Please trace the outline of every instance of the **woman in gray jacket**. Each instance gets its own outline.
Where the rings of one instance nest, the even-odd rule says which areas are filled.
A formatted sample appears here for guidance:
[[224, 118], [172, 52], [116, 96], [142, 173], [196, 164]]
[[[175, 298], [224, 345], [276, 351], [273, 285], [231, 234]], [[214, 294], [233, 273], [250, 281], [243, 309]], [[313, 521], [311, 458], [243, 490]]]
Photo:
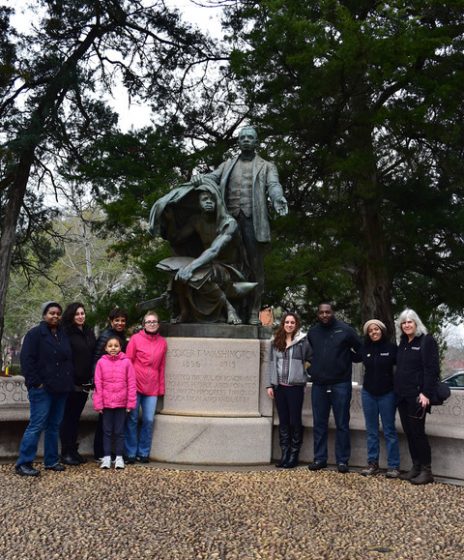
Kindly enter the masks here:
[[282, 455], [280, 460], [275, 466], [279, 468], [295, 468], [298, 464], [299, 453], [302, 443], [303, 428], [302, 423], [302, 410], [305, 386], [307, 381], [306, 366], [312, 357], [312, 349], [307, 337], [299, 333], [300, 325], [299, 317], [294, 313], [287, 313], [282, 318], [279, 326], [271, 343], [271, 351], [269, 369], [269, 382], [267, 390], [269, 397], [275, 400], [277, 410], [279, 418], [279, 438]]

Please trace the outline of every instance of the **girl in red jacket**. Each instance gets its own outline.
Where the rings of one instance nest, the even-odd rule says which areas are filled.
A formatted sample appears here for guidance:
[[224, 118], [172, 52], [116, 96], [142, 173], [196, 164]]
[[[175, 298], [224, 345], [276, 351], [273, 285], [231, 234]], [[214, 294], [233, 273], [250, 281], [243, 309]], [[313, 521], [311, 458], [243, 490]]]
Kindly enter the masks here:
[[101, 468], [108, 469], [111, 465], [111, 449], [113, 436], [115, 443], [115, 469], [124, 469], [123, 453], [124, 449], [124, 430], [126, 414], [136, 407], [136, 389], [135, 372], [131, 362], [121, 350], [121, 344], [118, 337], [112, 336], [107, 341], [105, 347], [106, 354], [99, 359], [96, 365], [94, 384], [93, 402], [94, 408], [97, 412], [102, 414], [103, 424], [103, 444], [104, 456], [101, 463]]

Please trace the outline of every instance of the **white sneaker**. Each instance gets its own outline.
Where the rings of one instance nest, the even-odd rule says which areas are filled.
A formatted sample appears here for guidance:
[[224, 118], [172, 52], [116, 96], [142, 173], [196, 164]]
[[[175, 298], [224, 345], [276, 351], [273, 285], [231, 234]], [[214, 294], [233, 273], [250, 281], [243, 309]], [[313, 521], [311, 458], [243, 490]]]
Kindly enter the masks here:
[[125, 467], [124, 461], [122, 456], [116, 456], [115, 461], [115, 469], [124, 469]]
[[100, 468], [103, 469], [109, 469], [111, 466], [111, 456], [104, 456], [101, 461]]

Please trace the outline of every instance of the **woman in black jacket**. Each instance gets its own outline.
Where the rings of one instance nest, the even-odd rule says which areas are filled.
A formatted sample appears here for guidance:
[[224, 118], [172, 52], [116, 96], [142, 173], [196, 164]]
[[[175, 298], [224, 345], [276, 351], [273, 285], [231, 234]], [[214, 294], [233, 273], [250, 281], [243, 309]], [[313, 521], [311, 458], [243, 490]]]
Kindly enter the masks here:
[[397, 326], [400, 336], [397, 359], [397, 368], [394, 380], [394, 390], [397, 397], [398, 408], [403, 429], [408, 441], [409, 450], [413, 464], [411, 469], [400, 477], [405, 480], [409, 480], [413, 484], [425, 484], [433, 482], [431, 467], [431, 450], [428, 438], [425, 432], [426, 413], [431, 411], [430, 401], [440, 370], [438, 345], [433, 337], [427, 334], [427, 330], [415, 311], [406, 308], [398, 317]]
[[359, 354], [364, 367], [364, 374], [363, 387], [361, 392], [363, 411], [365, 419], [367, 439], [368, 465], [361, 473], [366, 476], [379, 474], [379, 416], [382, 423], [387, 452], [387, 478], [397, 478], [401, 475], [399, 470], [400, 460], [398, 438], [395, 426], [396, 403], [393, 388], [393, 374], [397, 353], [397, 346], [386, 338], [386, 326], [381, 320], [371, 319], [364, 324], [363, 331], [365, 338]]
[[40, 435], [44, 431], [44, 461], [45, 469], [58, 472], [66, 469], [59, 463], [58, 446], [59, 427], [62, 420], [67, 397], [73, 386], [73, 367], [70, 341], [60, 324], [62, 311], [61, 304], [50, 300], [42, 306], [42, 320], [39, 325], [29, 330], [24, 339], [20, 353], [21, 369], [28, 392], [30, 408], [30, 419], [21, 442], [15, 469], [17, 474], [24, 476], [37, 476], [40, 472], [31, 465], [35, 459]]
[[80, 418], [88, 397], [93, 375], [94, 356], [96, 340], [93, 330], [84, 324], [86, 316], [84, 305], [79, 302], [73, 302], [67, 306], [63, 314], [63, 326], [70, 340], [74, 367], [74, 387], [67, 399], [64, 415], [60, 430], [61, 446], [61, 462], [68, 465], [77, 465], [87, 462], [78, 451], [78, 442], [77, 442]]

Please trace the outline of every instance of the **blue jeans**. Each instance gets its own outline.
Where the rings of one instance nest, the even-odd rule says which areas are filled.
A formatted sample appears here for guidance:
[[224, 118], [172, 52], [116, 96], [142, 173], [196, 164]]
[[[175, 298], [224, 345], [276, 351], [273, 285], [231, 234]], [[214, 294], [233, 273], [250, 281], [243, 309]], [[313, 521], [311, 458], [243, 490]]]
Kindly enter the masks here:
[[53, 394], [42, 388], [31, 388], [27, 390], [30, 404], [30, 418], [29, 423], [24, 433], [20, 446], [18, 459], [16, 463], [17, 466], [33, 462], [36, 457], [39, 440], [42, 432], [45, 431], [44, 438], [44, 465], [47, 467], [53, 466], [59, 462], [58, 449], [58, 439], [60, 426], [63, 416], [68, 393]]
[[368, 463], [378, 463], [379, 457], [379, 415], [382, 423], [387, 452], [387, 463], [389, 468], [394, 468], [398, 469], [400, 464], [399, 445], [395, 425], [396, 401], [393, 391], [381, 396], [374, 396], [363, 388], [361, 393], [363, 410], [365, 419], [367, 436], [367, 441]]
[[328, 454], [327, 448], [328, 430], [328, 425], [330, 410], [332, 408], [336, 426], [335, 456], [337, 464], [343, 463], [347, 464], [349, 460], [351, 451], [349, 426], [350, 416], [350, 407], [352, 392], [352, 386], [351, 381], [347, 381], [330, 385], [323, 385], [313, 384], [311, 393], [313, 416], [314, 454], [314, 460], [318, 462], [327, 462]]
[[[149, 457], [151, 448], [154, 423], [154, 419], [158, 397], [143, 395], [137, 392], [137, 403], [136, 408], [129, 413], [126, 423], [125, 438], [125, 449], [127, 457]], [[142, 424], [138, 435], [138, 431], [139, 407], [141, 408], [142, 416]]]

